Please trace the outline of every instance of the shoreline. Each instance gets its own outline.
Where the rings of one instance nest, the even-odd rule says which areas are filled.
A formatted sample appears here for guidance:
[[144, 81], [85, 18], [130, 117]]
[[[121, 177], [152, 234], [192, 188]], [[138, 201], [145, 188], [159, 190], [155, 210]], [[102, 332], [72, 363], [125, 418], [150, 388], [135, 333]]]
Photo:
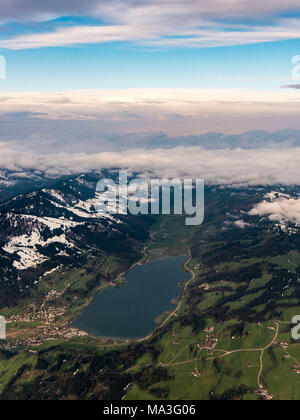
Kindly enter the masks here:
[[[172, 318], [177, 315], [180, 310], [182, 306], [184, 301], [185, 293], [189, 284], [195, 279], [195, 272], [187, 266], [192, 261], [192, 257], [190, 249], [188, 245], [186, 245], [187, 254], [183, 255], [177, 255], [174, 257], [187, 257], [186, 261], [182, 265], [181, 269], [183, 272], [185, 271], [191, 274], [191, 278], [186, 280], [184, 285], [181, 286], [182, 291], [180, 295], [172, 300], [179, 300], [175, 310], [171, 312], [168, 316], [167, 315], [170, 311], [163, 312], [162, 314], [158, 315], [154, 321], [157, 323], [157, 326], [152, 332], [145, 336], [140, 338], [110, 337], [101, 337], [90, 334], [86, 330], [82, 329], [81, 330], [88, 333], [90, 337], [96, 340], [105, 341], [103, 340], [112, 341], [119, 341], [112, 346], [118, 346], [137, 343], [141, 343], [147, 341], [156, 335], [170, 320]], [[166, 254], [162, 251], [159, 255], [153, 254], [154, 258], [150, 258], [146, 253], [149, 248], [151, 243], [143, 249], [144, 257], [136, 262], [127, 270], [121, 273], [114, 281], [115, 282], [120, 280], [128, 273], [138, 266], [142, 266], [147, 264], [152, 261], [165, 258], [166, 257], [173, 257], [170, 255]], [[97, 292], [96, 292], [92, 300], [85, 307], [92, 303], [97, 293], [101, 293], [101, 289]], [[159, 318], [164, 317], [165, 314], [167, 317], [162, 323], [159, 322]]]

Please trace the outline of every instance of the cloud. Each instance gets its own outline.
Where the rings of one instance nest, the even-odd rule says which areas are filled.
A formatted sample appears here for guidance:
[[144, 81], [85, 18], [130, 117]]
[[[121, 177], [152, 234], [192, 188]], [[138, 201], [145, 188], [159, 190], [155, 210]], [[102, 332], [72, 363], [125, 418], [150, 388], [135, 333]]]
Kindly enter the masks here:
[[300, 84], [289, 84], [291, 85], [286, 85], [282, 86], [282, 88], [287, 89], [295, 89], [299, 90], [300, 88]]
[[23, 35], [7, 40], [0, 40], [0, 48], [12, 49], [13, 50], [30, 49], [46, 47], [66, 46], [80, 44], [87, 44], [104, 43], [120, 41], [134, 41], [152, 38], [155, 35], [150, 31], [146, 32], [145, 28], [136, 26], [123, 26], [116, 25], [112, 26], [77, 26], [69, 28], [64, 28], [60, 27], [53, 32], [27, 35]]
[[278, 1], [238, 0], [223, 1], [215, 0], [208, 2], [192, 0], [112, 0], [108, 2], [103, 0], [75, 1], [63, 1], [41, 2], [37, 0], [12, 0], [9, 2], [1, 0], [1, 18], [3, 22], [10, 19], [25, 20], [48, 20], [62, 16], [90, 16], [96, 19], [96, 24], [88, 25], [64, 26], [61, 22], [53, 31], [44, 33], [28, 33], [0, 40], [0, 48], [17, 49], [38, 48], [56, 46], [64, 46], [80, 44], [90, 44], [121, 41], [128, 42], [134, 42], [153, 47], [208, 47], [247, 44], [300, 38], [299, 19], [288, 17], [288, 12], [294, 12], [299, 10], [299, 0]]
[[4, 0], [0, 0], [1, 14], [0, 21], [4, 22], [13, 20], [14, 21], [46, 21], [58, 17], [69, 15], [80, 15], [84, 14], [88, 15], [93, 13], [93, 10], [99, 6], [99, 0], [85, 0], [84, 2], [81, 0], [51, 0], [51, 2], [36, 0], [12, 0], [8, 1]]
[[246, 229], [244, 228], [248, 227], [252, 225], [248, 223], [243, 220], [238, 220], [234, 222], [233, 225], [241, 229]]
[[[193, 135], [210, 131], [218, 131], [228, 133], [238, 133], [258, 127], [262, 130], [272, 131], [284, 129], [288, 127], [300, 129], [299, 109], [300, 99], [298, 92], [285, 90], [275, 91], [253, 91], [233, 89], [146, 89], [96, 90], [58, 92], [6, 92], [0, 99], [0, 120], [7, 123], [4, 114], [18, 114], [26, 113], [32, 116], [32, 124], [29, 117], [22, 125], [19, 117], [17, 126], [3, 125], [1, 133], [6, 136], [8, 129], [13, 137], [14, 132], [20, 132], [31, 134], [41, 131], [55, 136], [55, 130], [64, 130], [66, 136], [71, 136], [85, 132], [87, 138], [90, 134], [97, 137], [97, 133], [115, 133], [164, 132], [171, 136], [185, 135]], [[78, 122], [83, 123], [80, 127]]]
[[196, 28], [182, 27], [181, 29], [165, 26], [151, 25], [146, 25], [142, 22], [133, 24], [117, 25], [89, 26], [76, 26], [68, 28], [60, 27], [53, 32], [32, 34], [18, 36], [10, 39], [0, 40], [0, 48], [16, 50], [41, 48], [46, 47], [57, 47], [114, 42], [137, 42], [144, 46], [155, 47], [189, 47], [193, 48], [210, 47], [253, 44], [265, 42], [281, 41], [300, 38], [299, 19], [292, 24], [286, 24], [282, 21], [276, 22], [272, 28], [267, 28], [263, 26], [245, 26], [241, 29], [230, 30], [231, 26], [227, 29], [217, 28]]
[[179, 147], [168, 150], [163, 149], [145, 150], [131, 150], [118, 152], [88, 153], [72, 151], [63, 153], [44, 154], [31, 152], [26, 147], [17, 149], [2, 141], [0, 145], [0, 167], [14, 171], [21, 170], [35, 169], [43, 171], [52, 176], [57, 175], [74, 174], [107, 168], [118, 168], [147, 173], [163, 178], [186, 177], [200, 178], [205, 180], [207, 184], [216, 185], [272, 185], [276, 184], [289, 185], [299, 185], [300, 148], [289, 149], [284, 151], [268, 150], [206, 150], [200, 147]]
[[67, 15], [72, 16], [80, 15], [103, 16], [108, 20], [128, 21], [134, 21], [138, 18], [148, 19], [152, 23], [154, 17], [160, 19], [166, 16], [173, 19], [183, 17], [183, 21], [189, 20], [198, 21], [200, 16], [229, 17], [239, 18], [244, 17], [271, 16], [285, 12], [298, 10], [299, 6], [298, 0], [287, 0], [284, 2], [277, 0], [266, 0], [262, 2], [258, 0], [232, 0], [228, 1], [210, 0], [210, 2], [206, 2], [195, 0], [112, 0], [108, 2], [105, 0], [87, 0], [83, 2], [80, 0], [53, 0], [50, 2], [42, 2], [38, 0], [0, 0], [1, 12], [1, 20], [7, 20], [44, 19], [54, 16], [58, 17]]
[[[299, 97], [297, 91], [261, 92], [252, 92], [237, 90], [128, 89], [124, 90], [105, 90], [56, 92], [6, 92], [2, 101], [0, 96], [0, 120], [1, 124], [0, 145], [0, 168], [21, 171], [32, 169], [43, 171], [50, 175], [72, 174], [105, 168], [121, 168], [152, 173], [160, 177], [173, 177], [180, 176], [204, 178], [208, 184], [231, 185], [271, 185], [276, 184], [299, 185], [300, 149], [300, 133], [296, 130], [286, 130], [275, 133], [259, 131], [233, 135], [232, 132], [238, 132], [257, 126], [272, 130], [289, 125], [300, 128], [299, 115]], [[224, 129], [231, 134], [211, 133], [199, 135], [210, 130]]]
[[249, 215], [256, 216], [256, 215], [263, 216], [267, 216], [271, 221], [275, 221], [281, 223], [292, 222], [300, 225], [300, 198], [296, 199], [290, 198], [279, 198], [273, 202], [265, 201], [257, 205], [254, 209], [250, 211]]

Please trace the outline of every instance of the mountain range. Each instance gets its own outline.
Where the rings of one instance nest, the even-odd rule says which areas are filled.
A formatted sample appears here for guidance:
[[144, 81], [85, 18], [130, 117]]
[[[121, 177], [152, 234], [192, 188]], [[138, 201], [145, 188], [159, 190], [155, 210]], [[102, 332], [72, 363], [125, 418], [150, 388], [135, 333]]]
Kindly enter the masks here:
[[101, 178], [101, 173], [77, 176], [59, 182], [50, 188], [39, 189], [26, 194], [19, 195], [0, 205], [0, 276], [1, 290], [0, 305], [15, 304], [20, 296], [26, 295], [28, 290], [34, 287], [44, 275], [60, 267], [79, 266], [84, 263], [86, 256], [97, 255], [102, 252], [108, 252], [115, 255], [121, 252], [129, 258], [135, 253], [134, 249], [135, 243], [145, 240], [148, 234], [147, 224], [152, 220], [128, 216], [121, 216], [102, 215], [96, 212], [97, 198], [95, 194], [97, 181]]

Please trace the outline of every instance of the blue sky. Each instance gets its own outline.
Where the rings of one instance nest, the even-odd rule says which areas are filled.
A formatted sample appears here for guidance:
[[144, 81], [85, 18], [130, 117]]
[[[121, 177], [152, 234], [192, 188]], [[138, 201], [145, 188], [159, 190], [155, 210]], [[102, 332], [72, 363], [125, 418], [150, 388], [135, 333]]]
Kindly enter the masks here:
[[187, 48], [162, 49], [141, 47], [124, 43], [105, 44], [71, 47], [47, 48], [23, 50], [0, 50], [7, 61], [7, 80], [0, 83], [1, 91], [42, 90], [51, 90], [93, 89], [97, 88], [110, 89], [145, 88], [240, 88], [268, 90], [273, 89], [280, 89], [280, 85], [291, 83], [292, 57], [300, 53], [300, 40], [286, 41], [240, 46], [205, 48], [201, 49]]
[[277, 0], [262, 3], [256, 0], [235, 0], [206, 2], [191, 0], [158, 1], [154, 0], [113, 0], [107, 3], [100, 0], [89, 0], [85, 2], [61, 0], [42, 4], [36, 0], [13, 0], [8, 3], [1, 0], [1, 18], [0, 53], [5, 56], [8, 65], [7, 82], [0, 85], [2, 91], [13, 90], [53, 90], [103, 88], [111, 89], [134, 88], [232, 88], [278, 89], [282, 84], [291, 82], [291, 58], [300, 53], [300, 6], [293, 0], [282, 3]]

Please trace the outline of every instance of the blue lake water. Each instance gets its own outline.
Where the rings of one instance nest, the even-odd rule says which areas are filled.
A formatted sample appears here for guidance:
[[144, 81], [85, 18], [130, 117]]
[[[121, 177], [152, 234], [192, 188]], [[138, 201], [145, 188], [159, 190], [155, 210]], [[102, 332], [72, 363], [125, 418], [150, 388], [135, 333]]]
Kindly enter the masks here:
[[179, 283], [190, 278], [191, 274], [183, 270], [183, 265], [186, 259], [183, 255], [176, 257], [166, 257], [154, 260], [142, 266], [137, 266], [125, 275], [126, 284], [119, 288], [110, 288], [100, 292], [96, 295], [94, 301], [84, 310], [82, 314], [74, 323], [75, 327], [86, 331], [95, 336], [100, 337], [122, 338], [135, 339], [144, 337], [151, 333], [157, 326], [155, 321], [157, 317], [165, 312], [177, 308], [172, 300], [180, 296], [182, 290], [179, 286]]

